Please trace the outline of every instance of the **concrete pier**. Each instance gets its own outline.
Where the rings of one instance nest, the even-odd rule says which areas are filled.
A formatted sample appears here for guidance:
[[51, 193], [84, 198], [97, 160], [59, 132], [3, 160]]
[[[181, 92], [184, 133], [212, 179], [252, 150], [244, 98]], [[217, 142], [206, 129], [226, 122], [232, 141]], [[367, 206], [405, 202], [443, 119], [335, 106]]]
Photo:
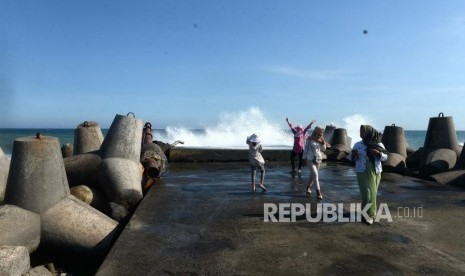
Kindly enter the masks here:
[[[263, 222], [264, 203], [310, 203], [313, 211], [318, 202], [315, 195], [309, 197], [304, 194], [309, 171], [304, 169], [302, 178], [291, 178], [287, 162], [268, 166], [265, 182], [269, 191], [252, 194], [250, 186], [250, 172], [246, 163], [208, 163], [186, 164], [175, 163], [170, 165], [170, 177], [163, 178], [147, 194], [98, 271], [97, 275], [343, 275], [411, 275], [418, 274], [461, 275], [465, 274], [465, 241], [463, 231], [465, 189], [425, 181], [395, 174], [383, 174], [377, 203], [387, 203], [394, 222], [381, 221], [370, 226], [363, 223], [351, 222], [309, 222], [302, 216], [297, 217], [297, 222]], [[351, 203], [360, 202], [360, 196], [353, 167], [334, 163], [323, 163], [320, 172], [321, 189], [324, 196], [323, 203], [343, 203], [342, 212], [348, 213]]]
[[[229, 162], [248, 161], [248, 149], [229, 149], [207, 148], [193, 148], [175, 147], [170, 150], [168, 158], [169, 162]], [[287, 149], [267, 149], [265, 148], [262, 153], [265, 160], [272, 161], [287, 161], [290, 157], [291, 148]]]

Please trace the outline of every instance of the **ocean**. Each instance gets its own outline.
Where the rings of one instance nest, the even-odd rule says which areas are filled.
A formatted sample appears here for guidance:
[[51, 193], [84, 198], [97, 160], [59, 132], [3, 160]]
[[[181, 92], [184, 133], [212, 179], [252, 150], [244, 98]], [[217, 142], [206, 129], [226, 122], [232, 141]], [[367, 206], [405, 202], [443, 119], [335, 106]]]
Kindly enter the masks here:
[[[183, 128], [169, 128], [165, 129], [154, 129], [154, 140], [172, 143], [179, 139], [184, 142], [184, 147], [243, 148], [247, 148], [245, 141], [247, 136], [246, 132], [239, 134], [227, 129], [220, 131], [215, 131], [207, 129], [196, 129], [192, 130]], [[7, 156], [11, 157], [14, 140], [21, 137], [34, 136], [39, 132], [46, 136], [52, 136], [58, 138], [61, 145], [74, 143], [74, 129], [34, 129], [0, 129], [0, 147]], [[293, 141], [292, 133], [288, 129], [282, 130], [265, 132], [261, 137], [264, 148], [291, 148]], [[406, 130], [405, 135], [409, 146], [414, 149], [422, 148], [426, 135], [426, 131], [418, 130]], [[465, 131], [457, 131], [457, 136], [459, 144], [463, 145], [465, 138]], [[349, 131], [349, 136], [358, 138], [352, 140], [355, 142], [359, 140], [357, 134], [351, 134]], [[103, 136], [107, 134], [108, 129], [102, 129]]]

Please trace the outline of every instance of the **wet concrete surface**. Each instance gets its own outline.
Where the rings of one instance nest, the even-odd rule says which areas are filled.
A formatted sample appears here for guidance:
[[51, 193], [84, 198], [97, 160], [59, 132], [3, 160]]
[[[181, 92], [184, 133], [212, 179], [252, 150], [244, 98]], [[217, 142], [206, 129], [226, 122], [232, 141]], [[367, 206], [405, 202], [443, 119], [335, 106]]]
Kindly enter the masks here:
[[[350, 203], [361, 202], [353, 167], [334, 163], [324, 164], [320, 170], [320, 180], [324, 199], [318, 202], [314, 191], [311, 197], [304, 195], [309, 171], [304, 168], [302, 177], [291, 178], [288, 163], [274, 163], [268, 164], [265, 180], [268, 191], [252, 193], [250, 187], [250, 172], [247, 163], [231, 163], [171, 164], [169, 175], [151, 188], [98, 271], [97, 275], [306, 275], [313, 274], [336, 275], [407, 275], [414, 274], [463, 275], [465, 271], [465, 189], [449, 186], [441, 186], [435, 183], [393, 174], [384, 174], [378, 194], [378, 203], [387, 203], [394, 222], [381, 221], [370, 226], [359, 222], [310, 222], [302, 218], [294, 222], [263, 222], [264, 203], [310, 203], [313, 211], [318, 203], [344, 203], [344, 212], [348, 212]], [[418, 207], [422, 207], [422, 214], [419, 218]]]

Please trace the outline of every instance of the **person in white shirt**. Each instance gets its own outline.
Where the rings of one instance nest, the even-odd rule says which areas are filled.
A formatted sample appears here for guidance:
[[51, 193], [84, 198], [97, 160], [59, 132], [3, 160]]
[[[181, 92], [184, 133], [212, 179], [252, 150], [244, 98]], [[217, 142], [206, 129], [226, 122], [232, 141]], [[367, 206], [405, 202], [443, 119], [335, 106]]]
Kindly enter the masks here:
[[311, 187], [316, 183], [316, 191], [318, 200], [323, 198], [320, 188], [319, 178], [318, 173], [320, 165], [322, 161], [322, 154], [325, 149], [331, 145], [325, 141], [323, 136], [324, 130], [322, 127], [317, 126], [312, 133], [306, 140], [306, 143], [304, 153], [304, 158], [306, 162], [310, 169], [310, 178], [309, 178], [306, 192], [309, 196], [311, 193]]
[[379, 135], [376, 129], [369, 125], [361, 125], [360, 130], [360, 136], [363, 140], [354, 144], [352, 151], [347, 158], [355, 162], [355, 171], [357, 175], [357, 179], [362, 199], [362, 209], [368, 204], [372, 204], [367, 213], [371, 218], [365, 222], [372, 224], [377, 211], [376, 201], [378, 188], [381, 178], [382, 166], [381, 162], [387, 160], [389, 152], [385, 149], [384, 145], [380, 142]]
[[263, 191], [267, 191], [264, 185], [265, 169], [264, 164], [265, 166], [265, 161], [261, 154], [262, 148], [261, 142], [257, 134], [253, 134], [250, 136], [248, 136], [246, 142], [249, 146], [249, 163], [251, 167], [252, 192], [256, 192], [255, 176], [256, 178], [256, 169], [259, 168], [261, 172], [260, 182], [259, 186]]

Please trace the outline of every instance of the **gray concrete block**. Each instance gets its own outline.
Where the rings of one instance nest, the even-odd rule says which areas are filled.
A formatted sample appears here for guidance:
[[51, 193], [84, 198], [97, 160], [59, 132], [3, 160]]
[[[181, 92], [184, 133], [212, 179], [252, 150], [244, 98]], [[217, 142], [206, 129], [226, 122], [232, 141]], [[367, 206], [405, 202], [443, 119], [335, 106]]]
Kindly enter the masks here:
[[36, 250], [40, 243], [41, 225], [39, 215], [24, 209], [11, 205], [2, 205], [0, 208], [0, 224], [1, 228], [0, 237], [0, 245], [17, 246], [24, 246], [30, 253]]
[[117, 157], [118, 158], [123, 158], [138, 162], [140, 157], [143, 125], [143, 121], [129, 116], [116, 115], [104, 140], [100, 149], [102, 158], [104, 159]]
[[10, 164], [10, 160], [6, 157], [1, 148], [0, 149], [0, 202], [1, 204], [4, 200], [5, 191], [7, 182]]
[[109, 200], [127, 207], [133, 206], [141, 200], [143, 196], [141, 184], [142, 178], [139, 161], [133, 162], [132, 160], [120, 158], [108, 158], [103, 160], [101, 173], [102, 179], [100, 182], [100, 186]]
[[41, 215], [42, 229], [42, 243], [52, 247], [66, 250], [72, 252], [99, 255], [103, 254], [111, 245], [116, 231], [117, 222], [111, 219], [97, 210], [86, 204], [75, 197], [71, 195], [48, 210]]
[[99, 150], [102, 143], [104, 139], [101, 129], [97, 122], [89, 121], [85, 121], [77, 126], [75, 130], [74, 137], [74, 155], [81, 154], [94, 151]]
[[46, 267], [42, 266], [38, 266], [31, 269], [25, 274], [22, 276], [53, 276], [56, 274], [52, 274]]
[[25, 247], [19, 246], [0, 246], [0, 275], [19, 276], [24, 274], [28, 272], [30, 268], [30, 260], [29, 256], [28, 251]]
[[34, 137], [17, 138], [14, 142], [10, 169], [5, 196], [5, 203], [12, 204], [39, 214], [44, 211], [53, 206], [58, 202], [69, 195], [69, 188], [58, 138], [45, 136], [40, 138]]
[[70, 188], [71, 187], [79, 185], [85, 185], [90, 187], [94, 187], [98, 185], [100, 171], [102, 163], [102, 158], [95, 152], [88, 153], [80, 154], [64, 158], [64, 163], [67, 177]]

